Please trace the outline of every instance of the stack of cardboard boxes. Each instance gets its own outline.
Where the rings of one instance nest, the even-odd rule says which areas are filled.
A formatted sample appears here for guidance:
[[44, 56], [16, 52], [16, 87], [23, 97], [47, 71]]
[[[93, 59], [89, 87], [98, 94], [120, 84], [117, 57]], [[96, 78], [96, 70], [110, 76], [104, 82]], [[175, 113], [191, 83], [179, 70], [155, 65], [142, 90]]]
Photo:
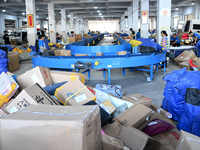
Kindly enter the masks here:
[[[5, 83], [2, 77], [7, 78], [8, 82], [14, 83], [17, 85], [10, 91], [6, 88], [10, 86], [0, 86], [0, 102], [6, 100], [0, 111], [0, 137], [0, 149], [31, 149], [33, 150], [38, 149], [49, 150], [62, 149], [85, 150], [150, 150], [174, 150], [178, 149], [183, 150], [190, 149], [197, 150], [200, 145], [198, 141], [200, 138], [188, 133], [182, 132], [180, 138], [180, 133], [171, 121], [172, 115], [158, 106], [152, 104], [152, 100], [149, 98], [140, 94], [128, 95], [124, 95], [121, 99], [85, 85], [85, 75], [78, 73], [59, 71], [51, 71], [43, 67], [37, 67], [29, 71], [16, 78], [18, 83], [4, 73], [0, 75], [0, 84], [4, 85]], [[163, 120], [175, 127], [166, 132], [150, 136], [144, 133], [143, 130], [155, 118]], [[127, 108], [122, 111], [107, 124], [102, 126], [101, 121], [103, 109], [110, 117], [125, 104]], [[44, 90], [46, 86], [51, 87], [62, 82], [66, 82], [56, 88], [53, 96]], [[97, 105], [84, 105], [92, 101]], [[21, 90], [14, 96], [13, 96], [19, 86]], [[10, 95], [6, 96], [6, 90]]]

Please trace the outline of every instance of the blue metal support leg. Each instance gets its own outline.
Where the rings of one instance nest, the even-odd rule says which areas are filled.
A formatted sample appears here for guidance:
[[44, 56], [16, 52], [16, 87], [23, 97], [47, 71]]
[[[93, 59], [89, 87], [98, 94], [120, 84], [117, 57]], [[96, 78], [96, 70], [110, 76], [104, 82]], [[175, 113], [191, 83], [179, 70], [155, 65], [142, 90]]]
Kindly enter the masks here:
[[111, 69], [109, 67], [108, 72], [108, 85], [112, 84], [111, 83]]
[[106, 72], [105, 74], [106, 70], [104, 68], [103, 70], [103, 76], [105, 80], [106, 76]]
[[153, 63], [150, 67], [150, 79], [152, 82], [153, 78]]
[[88, 71], [88, 79], [90, 79], [90, 68]]
[[79, 69], [76, 69], [76, 72], [79, 73]]
[[164, 65], [164, 70], [163, 71], [165, 75], [166, 69], [166, 64], [167, 62], [165, 60]]
[[123, 74], [125, 77], [125, 68], [123, 68]]

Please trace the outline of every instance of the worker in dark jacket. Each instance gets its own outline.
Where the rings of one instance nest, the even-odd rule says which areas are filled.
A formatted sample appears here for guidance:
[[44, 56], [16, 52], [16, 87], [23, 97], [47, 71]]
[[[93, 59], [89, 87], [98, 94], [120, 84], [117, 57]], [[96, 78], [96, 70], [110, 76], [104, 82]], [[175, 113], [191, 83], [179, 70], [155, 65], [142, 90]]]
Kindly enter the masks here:
[[134, 30], [131, 28], [130, 27], [131, 35], [133, 38], [134, 40], [135, 38], [135, 34], [136, 34]]
[[5, 43], [6, 44], [10, 44], [9, 37], [6, 30], [5, 29], [3, 39]]

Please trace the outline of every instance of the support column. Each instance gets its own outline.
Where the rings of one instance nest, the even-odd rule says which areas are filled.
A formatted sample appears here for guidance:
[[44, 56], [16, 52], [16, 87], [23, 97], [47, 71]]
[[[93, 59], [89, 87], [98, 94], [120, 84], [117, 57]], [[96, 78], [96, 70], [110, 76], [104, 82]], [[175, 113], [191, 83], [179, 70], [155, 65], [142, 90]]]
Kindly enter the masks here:
[[129, 29], [128, 31], [128, 18], [125, 18], [125, 16], [128, 16], [128, 11], [125, 11], [124, 16], [124, 32], [127, 33], [128, 33]]
[[33, 15], [33, 27], [28, 27], [27, 25], [28, 33], [28, 41], [29, 45], [35, 45], [35, 42], [37, 38], [36, 25], [36, 17], [35, 4], [35, 0], [25, 0], [26, 8], [26, 16], [29, 15]]
[[54, 8], [54, 4], [52, 3], [48, 3], [48, 12], [49, 24], [49, 28], [50, 42], [52, 43], [56, 43], [56, 35], [55, 20], [55, 14], [54, 16], [55, 13]]
[[83, 29], [83, 18], [80, 18], [80, 33], [83, 37], [84, 32]]
[[75, 22], [76, 20], [76, 34], [80, 34], [80, 26], [79, 19], [80, 21], [79, 17], [76, 17]]
[[[183, 14], [183, 8], [180, 8], [179, 11], [179, 21], [184, 21]], [[172, 17], [172, 19], [173, 19], [173, 18]]]
[[170, 41], [170, 31], [171, 33], [170, 29], [171, 15], [171, 0], [167, 0], [163, 1], [164, 0], [158, 0], [157, 3], [158, 6], [157, 7], [158, 11], [157, 9], [157, 42], [160, 43], [161, 41], [161, 31], [164, 30], [167, 32], [168, 36], [169, 43]]
[[133, 28], [132, 22], [133, 24], [132, 18], [133, 20], [133, 15], [132, 11], [133, 11], [132, 7], [128, 7], [128, 29]]
[[3, 13], [0, 13], [0, 43], [4, 42], [3, 41], [3, 39], [2, 39], [4, 34], [5, 26], [5, 21], [3, 15], [4, 17]]
[[140, 19], [141, 33], [141, 37], [146, 38], [148, 38], [149, 34], [148, 35], [149, 21], [149, 0], [141, 0], [141, 4]]
[[41, 23], [40, 27], [43, 28], [44, 28], [44, 21], [45, 20], [41, 19]]
[[64, 41], [65, 42], [66, 42], [67, 28], [66, 16], [66, 12], [65, 9], [61, 9], [61, 18], [62, 32], [62, 37]]
[[195, 19], [200, 19], [200, 2], [199, 1], [195, 1]]
[[138, 17], [139, 19], [138, 15], [139, 1], [140, 0], [133, 0], [133, 2], [132, 9], [133, 7], [132, 11], [133, 9], [132, 13], [133, 11], [132, 20], [132, 25], [133, 31], [134, 29], [137, 34], [138, 29], [138, 21], [139, 21]]
[[74, 17], [73, 13], [70, 13], [70, 32], [75, 30], [73, 29], [75, 28], [74, 25]]

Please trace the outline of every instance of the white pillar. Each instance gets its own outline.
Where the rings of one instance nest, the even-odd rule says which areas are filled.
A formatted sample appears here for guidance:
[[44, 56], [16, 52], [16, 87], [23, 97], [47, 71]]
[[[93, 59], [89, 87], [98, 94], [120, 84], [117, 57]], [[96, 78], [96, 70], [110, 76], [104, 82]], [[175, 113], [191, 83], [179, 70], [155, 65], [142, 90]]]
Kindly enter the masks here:
[[22, 19], [18, 18], [18, 29], [20, 29], [21, 31], [22, 25]]
[[83, 18], [80, 18], [80, 33], [83, 37], [84, 32], [83, 31]]
[[61, 18], [62, 32], [62, 37], [64, 41], [65, 42], [66, 42], [67, 28], [66, 16], [66, 12], [65, 9], [61, 9]]
[[157, 9], [157, 42], [160, 43], [161, 41], [161, 31], [164, 30], [167, 32], [169, 41], [170, 43], [170, 31], [171, 33], [170, 29], [171, 13], [171, 0], [158, 0], [157, 3], [158, 6], [157, 7], [158, 11]]
[[139, 0], [133, 0], [132, 11], [133, 15], [132, 16], [132, 25], [133, 31], [134, 29], [136, 33], [138, 30], [138, 23], [139, 19], [137, 18], [139, 18], [138, 14]]
[[35, 4], [35, 0], [27, 0], [25, 1], [26, 7], [26, 16], [29, 15], [33, 15], [33, 27], [28, 27], [27, 25], [28, 33], [28, 39], [29, 45], [35, 45], [35, 42], [37, 38], [36, 25], [36, 17]]
[[125, 18], [125, 16], [128, 16], [128, 11], [125, 11], [124, 16], [124, 29], [125, 31], [123, 32], [128, 33], [129, 29], [128, 31], [128, 18]]
[[141, 0], [141, 7], [140, 16], [141, 20], [140, 18], [141, 26], [140, 24], [141, 28], [141, 37], [146, 38], [148, 38], [149, 34], [148, 32], [149, 24], [149, 0]]
[[80, 34], [80, 28], [79, 17], [76, 17], [75, 22], [76, 20], [76, 34]]
[[75, 28], [74, 25], [74, 17], [73, 13], [70, 13], [70, 33], [72, 30], [73, 32]]
[[200, 19], [200, 2], [198, 0], [196, 1], [195, 2], [195, 19]]
[[132, 18], [133, 20], [133, 15], [132, 11], [133, 11], [132, 7], [128, 7], [128, 29], [133, 28], [132, 22], [133, 24]]
[[41, 19], [41, 23], [40, 27], [43, 28], [44, 28], [44, 21], [45, 20]]
[[3, 41], [3, 39], [2, 39], [4, 34], [5, 26], [5, 21], [3, 15], [3, 13], [0, 13], [0, 43], [4, 42]]
[[[179, 11], [179, 21], [183, 21], [184, 20], [183, 15], [183, 8], [180, 8]], [[173, 19], [173, 18], [172, 17], [172, 19]]]
[[54, 8], [54, 4], [52, 3], [48, 3], [48, 12], [49, 24], [49, 28], [50, 42], [52, 43], [56, 43], [56, 35], [55, 20], [55, 14], [54, 16], [55, 13]]

